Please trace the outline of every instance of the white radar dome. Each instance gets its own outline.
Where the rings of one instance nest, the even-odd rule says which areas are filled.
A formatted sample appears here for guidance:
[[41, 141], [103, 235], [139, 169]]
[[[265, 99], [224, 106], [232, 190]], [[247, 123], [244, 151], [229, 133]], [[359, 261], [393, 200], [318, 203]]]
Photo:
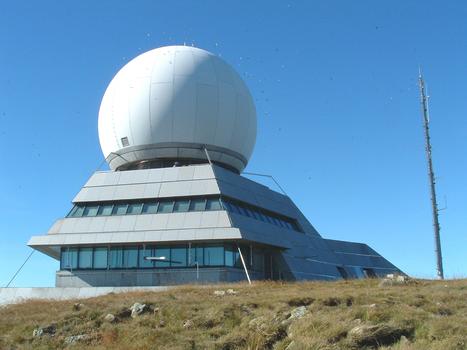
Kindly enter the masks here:
[[98, 129], [101, 148], [111, 169], [120, 170], [176, 165], [203, 163], [208, 162], [206, 152], [211, 161], [240, 173], [246, 166], [255, 145], [257, 124], [255, 106], [249, 90], [241, 78], [232, 67], [218, 57], [204, 50], [193, 47], [181, 46], [169, 46], [155, 49], [139, 55], [123, 67], [112, 80], [106, 90], [99, 111]]

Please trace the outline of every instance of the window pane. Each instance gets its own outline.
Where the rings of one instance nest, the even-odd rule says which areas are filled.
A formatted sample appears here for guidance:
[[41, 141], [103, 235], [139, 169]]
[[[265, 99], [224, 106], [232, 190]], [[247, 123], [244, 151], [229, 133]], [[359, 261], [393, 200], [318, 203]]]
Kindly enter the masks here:
[[134, 215], [141, 214], [142, 206], [141, 202], [136, 204], [130, 204], [128, 207], [127, 214], [132, 214]]
[[97, 205], [95, 206], [86, 206], [85, 210], [84, 208], [83, 216], [96, 216], [98, 211], [98, 207]]
[[161, 201], [160, 203], [159, 201], [158, 213], [171, 213], [173, 209], [174, 202], [172, 201]]
[[239, 206], [233, 203], [230, 203], [231, 208], [232, 212], [243, 215], [243, 213]]
[[234, 258], [235, 251], [233, 246], [229, 245], [228, 244], [225, 248], [225, 265], [228, 266], [234, 266], [235, 259]]
[[126, 204], [116, 204], [113, 209], [112, 215], [122, 215], [126, 214], [127, 209], [128, 205]]
[[139, 251], [139, 267], [142, 268], [150, 268], [154, 266], [154, 262], [150, 260], [146, 260], [145, 257], [153, 257], [154, 255], [154, 251], [153, 247], [148, 246], [144, 247], [145, 246], [140, 246]]
[[206, 201], [205, 199], [192, 199], [190, 205], [190, 211], [205, 211]]
[[206, 246], [204, 250], [204, 259], [205, 265], [213, 266], [217, 266], [224, 265], [224, 248], [221, 246]]
[[276, 226], [282, 226], [279, 219], [275, 217], [273, 217], [274, 222]]
[[144, 204], [142, 212], [145, 214], [153, 214], [157, 212], [158, 203], [156, 202], [154, 203], [146, 203]]
[[264, 254], [262, 250], [258, 249], [254, 249], [253, 258], [253, 269], [257, 271], [264, 271]]
[[204, 262], [203, 260], [204, 253], [203, 255], [204, 250], [203, 247], [199, 246], [195, 247], [193, 247], [191, 248], [190, 257], [189, 266], [195, 266], [197, 262], [199, 266], [203, 266]]
[[252, 211], [247, 207], [243, 207], [244, 212], [246, 212], [246, 215], [250, 217], [255, 219], [255, 217]]
[[110, 250], [109, 267], [112, 268], [122, 268], [123, 266], [123, 249], [121, 248], [111, 248]]
[[294, 228], [292, 224], [290, 222], [286, 221], [285, 221], [287, 228], [293, 230]]
[[204, 247], [196, 247], [196, 261], [197, 261], [199, 266], [203, 266], [204, 264]]
[[63, 269], [76, 269], [78, 266], [78, 249], [76, 248], [63, 248], [62, 252], [61, 267]]
[[175, 203], [173, 211], [176, 212], [187, 212], [189, 208], [190, 201], [188, 200], [177, 200]]
[[112, 214], [113, 205], [109, 204], [111, 205], [101, 205], [99, 208], [98, 214], [96, 215], [103, 216], [107, 216]]
[[94, 247], [94, 252], [93, 267], [97, 269], [107, 268], [107, 255], [108, 255], [106, 247], [96, 247], [95, 249]]
[[72, 216], [75, 217], [81, 217], [84, 211], [84, 206], [76, 206], [76, 210], [74, 211]]
[[262, 212], [258, 211], [257, 213], [259, 217], [260, 220], [264, 222], [268, 222], [267, 218], [266, 217]]
[[67, 216], [67, 217], [71, 217], [75, 216], [76, 211], [78, 210], [78, 206], [73, 206], [73, 208], [72, 208]]
[[79, 251], [79, 268], [82, 269], [87, 269], [92, 268], [92, 255], [93, 249], [91, 248], [80, 248]]
[[219, 199], [220, 198], [211, 198], [207, 200], [206, 206], [206, 210], [221, 210], [221, 205]]
[[171, 248], [171, 266], [176, 267], [183, 267], [187, 266], [187, 248], [184, 246], [176, 246]]
[[[169, 267], [170, 265], [170, 248], [168, 247], [156, 247], [155, 252], [155, 257], [161, 260], [156, 260], [155, 265], [157, 267]], [[164, 257], [167, 261], [163, 261]]]
[[138, 263], [138, 250], [136, 246], [132, 247], [125, 247], [123, 253], [123, 267], [128, 268], [136, 268]]

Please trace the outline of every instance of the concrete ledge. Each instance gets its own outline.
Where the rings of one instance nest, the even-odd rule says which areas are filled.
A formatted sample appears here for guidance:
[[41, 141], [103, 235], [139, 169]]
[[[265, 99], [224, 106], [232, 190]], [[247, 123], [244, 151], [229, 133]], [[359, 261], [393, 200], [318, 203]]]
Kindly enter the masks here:
[[0, 288], [0, 306], [4, 305], [20, 303], [31, 299], [48, 300], [60, 300], [83, 299], [95, 297], [112, 293], [119, 293], [141, 291], [159, 292], [167, 290], [171, 287], [161, 286], [153, 286], [151, 287], [47, 287], [15, 288]]

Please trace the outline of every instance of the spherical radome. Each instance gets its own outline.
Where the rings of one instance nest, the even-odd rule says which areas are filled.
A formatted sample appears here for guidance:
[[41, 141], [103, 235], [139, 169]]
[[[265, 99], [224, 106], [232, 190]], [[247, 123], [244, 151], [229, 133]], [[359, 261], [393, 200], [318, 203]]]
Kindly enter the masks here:
[[257, 124], [255, 106], [249, 90], [239, 75], [226, 63], [218, 57], [204, 50], [193, 47], [181, 46], [169, 46], [155, 49], [139, 55], [127, 64], [117, 73], [106, 90], [100, 106], [98, 126], [101, 148], [111, 169], [121, 169], [140, 162], [162, 159], [181, 159], [206, 161], [205, 147], [212, 161], [241, 172], [247, 164], [255, 145]]

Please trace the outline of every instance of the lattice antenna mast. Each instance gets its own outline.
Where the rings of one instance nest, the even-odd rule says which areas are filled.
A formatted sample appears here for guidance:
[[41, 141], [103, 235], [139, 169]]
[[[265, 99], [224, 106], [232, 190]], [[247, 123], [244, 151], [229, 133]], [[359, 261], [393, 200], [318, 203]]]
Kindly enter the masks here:
[[428, 172], [430, 186], [433, 221], [434, 235], [435, 249], [437, 268], [437, 277], [440, 279], [444, 279], [440, 236], [439, 213], [437, 202], [435, 184], [435, 177], [433, 169], [431, 143], [430, 139], [429, 126], [430, 121], [428, 109], [428, 98], [426, 94], [425, 83], [420, 70], [419, 75], [419, 84], [420, 92], [421, 108], [424, 126], [425, 144], [426, 154], [427, 158]]

